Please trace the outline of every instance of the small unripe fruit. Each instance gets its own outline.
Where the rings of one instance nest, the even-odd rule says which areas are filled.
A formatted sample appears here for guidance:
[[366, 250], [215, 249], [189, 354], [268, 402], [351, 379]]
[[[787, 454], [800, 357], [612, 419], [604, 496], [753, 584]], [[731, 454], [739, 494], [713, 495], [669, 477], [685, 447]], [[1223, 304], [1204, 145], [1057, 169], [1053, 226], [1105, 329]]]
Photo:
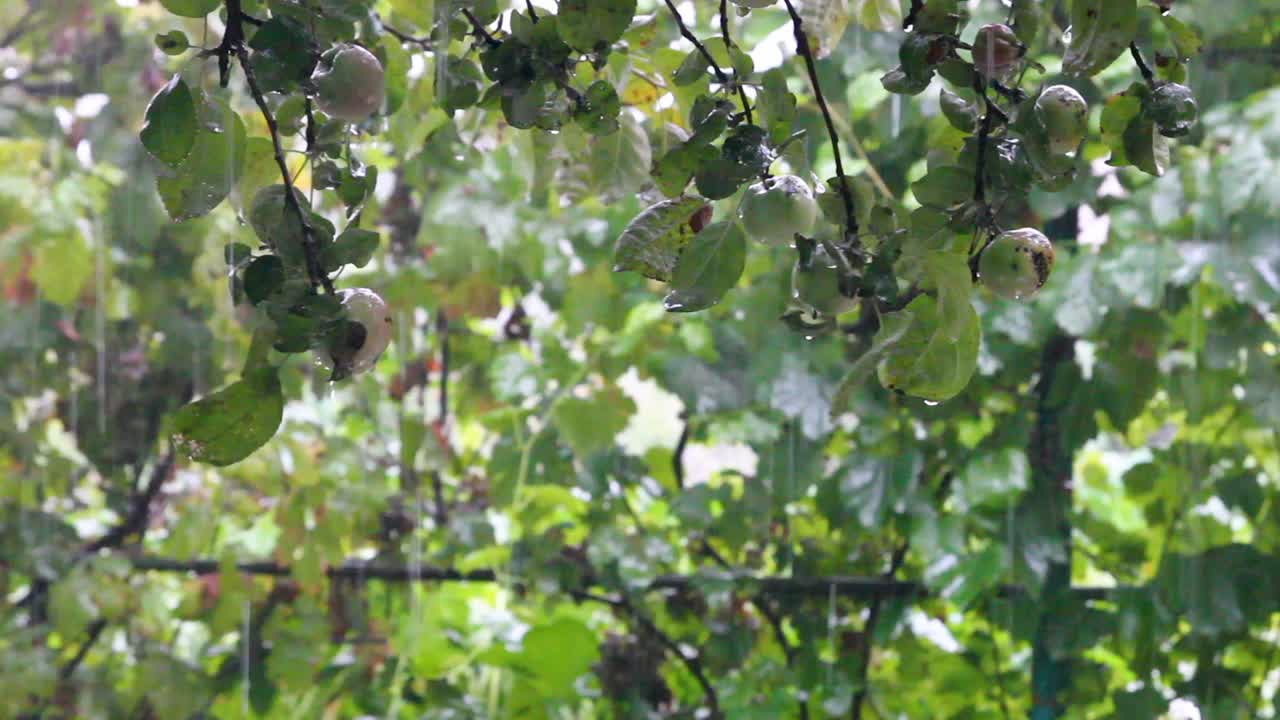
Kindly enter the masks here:
[[1002, 233], [984, 249], [979, 262], [979, 275], [982, 283], [995, 294], [1006, 299], [1022, 300], [1032, 298], [1045, 283], [1051, 274], [1055, 259], [1055, 251], [1050, 241], [1040, 232], [1033, 228], [1023, 228]]
[[988, 24], [979, 29], [972, 46], [972, 56], [975, 69], [988, 80], [1003, 79], [1015, 68], [1025, 51], [1025, 47], [1010, 27], [1003, 24]]
[[334, 118], [351, 122], [363, 121], [382, 107], [385, 93], [385, 83], [383, 67], [374, 55], [362, 47], [353, 45], [344, 45], [327, 52], [311, 77], [317, 89], [317, 104], [322, 111]]
[[1072, 154], [1078, 149], [1088, 130], [1089, 105], [1076, 89], [1063, 85], [1054, 85], [1044, 90], [1036, 102], [1035, 107], [1036, 114], [1047, 134], [1048, 148], [1052, 154]]
[[846, 296], [840, 292], [839, 281], [840, 276], [837, 262], [827, 252], [824, 246], [818, 245], [813, 252], [810, 265], [807, 269], [798, 261], [794, 264], [791, 281], [793, 298], [824, 315], [835, 316], [857, 308], [857, 299]]
[[331, 373], [330, 381], [338, 381], [371, 369], [390, 342], [392, 331], [392, 320], [388, 307], [378, 294], [366, 288], [344, 289], [338, 294], [344, 310], [345, 321], [327, 340], [324, 346], [316, 350], [316, 364]]
[[740, 215], [747, 234], [755, 240], [769, 244], [785, 244], [792, 241], [796, 233], [808, 233], [813, 227], [819, 213], [819, 207], [811, 189], [802, 179], [793, 175], [782, 175], [755, 183], [748, 188], [741, 204]]
[[1161, 134], [1172, 138], [1184, 136], [1192, 129], [1198, 120], [1198, 106], [1193, 93], [1188, 87], [1177, 83], [1167, 82], [1157, 86], [1149, 98], [1148, 105], [1151, 116]]

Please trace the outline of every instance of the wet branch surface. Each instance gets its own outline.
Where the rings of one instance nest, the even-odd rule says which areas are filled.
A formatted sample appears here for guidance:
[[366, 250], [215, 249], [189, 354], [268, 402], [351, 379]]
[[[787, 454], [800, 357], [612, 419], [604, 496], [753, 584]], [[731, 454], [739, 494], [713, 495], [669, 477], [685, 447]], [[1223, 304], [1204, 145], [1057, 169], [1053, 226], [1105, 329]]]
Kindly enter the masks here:
[[705, 46], [689, 28], [685, 23], [674, 3], [673, 0], [665, 0], [665, 3], [676, 22], [680, 33], [685, 39], [692, 43], [708, 64], [719, 82], [723, 85], [729, 85], [729, 77], [719, 65]]
[[846, 237], [856, 237], [858, 230], [855, 206], [842, 161], [838, 134], [818, 76], [816, 63], [802, 19], [796, 9], [792, 0], [783, 0], [791, 19], [798, 54], [802, 57], [814, 92], [815, 98], [825, 122], [837, 172], [840, 195], [844, 206], [846, 223]]
[[244, 43], [243, 24], [246, 18], [241, 8], [241, 0], [226, 0], [227, 24], [222, 42], [212, 53], [218, 57], [221, 86], [227, 87], [230, 77], [230, 62], [232, 54], [236, 58], [245, 78], [246, 84], [267, 125], [272, 141], [274, 158], [281, 175], [282, 183], [285, 188], [285, 211], [292, 214], [300, 225], [303, 237], [303, 248], [311, 287], [321, 287], [331, 296], [336, 290], [330, 277], [323, 270], [313, 229], [295, 196], [295, 186], [286, 161], [277, 121], [268, 104], [256, 77], [248, 50]]

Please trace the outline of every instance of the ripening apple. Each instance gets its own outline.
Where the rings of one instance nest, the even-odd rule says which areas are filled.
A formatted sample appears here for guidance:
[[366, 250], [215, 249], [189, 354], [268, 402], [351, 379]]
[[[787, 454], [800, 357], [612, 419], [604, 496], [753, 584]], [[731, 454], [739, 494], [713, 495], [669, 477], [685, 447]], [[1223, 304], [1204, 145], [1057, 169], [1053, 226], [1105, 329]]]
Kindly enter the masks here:
[[335, 382], [371, 369], [390, 342], [392, 331], [392, 319], [385, 301], [375, 292], [365, 287], [341, 290], [338, 295], [344, 311], [344, 321], [339, 327], [316, 352], [316, 364], [331, 373], [330, 380]]
[[744, 228], [748, 236], [762, 243], [783, 245], [792, 241], [796, 233], [808, 233], [812, 228], [819, 214], [819, 207], [810, 187], [805, 181], [795, 175], [780, 175], [753, 184], [747, 190], [741, 205], [740, 213]]
[[351, 122], [361, 122], [382, 108], [385, 94], [384, 70], [377, 58], [367, 50], [357, 45], [340, 45], [325, 53], [312, 76], [317, 92], [316, 98], [318, 107], [331, 117]]
[[1033, 228], [1022, 228], [1001, 233], [983, 250], [979, 263], [979, 276], [982, 283], [995, 294], [1006, 299], [1023, 300], [1032, 298], [1045, 283], [1051, 274], [1055, 259], [1055, 252], [1051, 242], [1039, 231]]

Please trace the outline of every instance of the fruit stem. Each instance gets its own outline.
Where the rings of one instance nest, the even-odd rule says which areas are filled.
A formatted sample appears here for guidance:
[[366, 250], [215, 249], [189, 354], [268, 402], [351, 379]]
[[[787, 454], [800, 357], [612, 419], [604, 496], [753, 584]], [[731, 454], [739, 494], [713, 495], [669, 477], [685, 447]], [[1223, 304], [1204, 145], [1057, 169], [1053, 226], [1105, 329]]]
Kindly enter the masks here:
[[1130, 43], [1129, 47], [1130, 53], [1134, 60], [1142, 76], [1147, 84], [1154, 87], [1156, 80], [1153, 72], [1144, 59], [1140, 50], [1135, 41]]

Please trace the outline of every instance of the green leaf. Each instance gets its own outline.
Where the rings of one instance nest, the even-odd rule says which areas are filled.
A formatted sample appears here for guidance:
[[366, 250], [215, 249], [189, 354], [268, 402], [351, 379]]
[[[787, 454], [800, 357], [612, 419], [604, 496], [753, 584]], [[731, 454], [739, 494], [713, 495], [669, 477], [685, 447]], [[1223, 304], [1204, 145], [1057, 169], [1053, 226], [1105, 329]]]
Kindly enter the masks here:
[[595, 633], [580, 621], [570, 618], [561, 618], [533, 628], [523, 637], [520, 664], [532, 675], [542, 697], [577, 697], [574, 687], [575, 682], [580, 676], [590, 672], [592, 665], [599, 657], [599, 644]]
[[172, 419], [171, 436], [176, 446], [192, 460], [216, 466], [226, 466], [243, 460], [271, 439], [282, 421], [284, 400], [277, 370], [268, 366], [246, 373], [241, 380], [217, 392], [178, 410]]
[[1130, 164], [1125, 149], [1125, 135], [1129, 126], [1142, 112], [1142, 94], [1146, 88], [1136, 84], [1126, 92], [1109, 98], [1103, 109], [1100, 122], [1100, 130], [1103, 142], [1110, 148], [1112, 153], [1109, 164], [1116, 166], [1124, 166]]
[[156, 177], [157, 188], [166, 209], [173, 220], [180, 221], [203, 216], [220, 204], [237, 182], [244, 164], [246, 143], [246, 133], [243, 121], [224, 104], [216, 101], [206, 106], [204, 125], [197, 134], [193, 148], [185, 160], [175, 168], [170, 175]]
[[154, 35], [154, 43], [158, 49], [168, 55], [175, 56], [183, 53], [190, 48], [190, 43], [185, 33], [180, 30], [174, 30], [167, 33]]
[[1175, 47], [1178, 61], [1184, 63], [1188, 62], [1200, 54], [1203, 49], [1203, 42], [1196, 30], [1180, 20], [1171, 13], [1164, 13], [1160, 16]]
[[1154, 121], [1140, 115], [1131, 122], [1124, 132], [1123, 139], [1125, 155], [1129, 162], [1145, 172], [1157, 177], [1162, 176], [1169, 164], [1170, 156], [1168, 141], [1160, 132]]
[[561, 0], [557, 17], [558, 30], [564, 41], [572, 47], [585, 51], [593, 51], [600, 45], [609, 45], [621, 39], [631, 23], [637, 8], [637, 0]]
[[925, 581], [928, 586], [938, 591], [940, 595], [962, 608], [967, 607], [984, 593], [997, 585], [1006, 572], [1005, 547], [993, 543], [979, 553], [962, 558], [951, 555], [945, 556], [926, 570]]
[[910, 186], [918, 202], [926, 206], [942, 209], [950, 209], [973, 199], [974, 190], [974, 173], [967, 168], [956, 166], [943, 166], [933, 168], [921, 179]]
[[970, 462], [957, 477], [953, 493], [958, 512], [970, 512], [980, 508], [1003, 508], [1012, 503], [1029, 485], [1030, 468], [1024, 450], [1012, 448], [1006, 448], [999, 451], [982, 455]]
[[613, 271], [635, 271], [648, 278], [665, 282], [671, 279], [679, 257], [696, 233], [690, 225], [694, 215], [706, 206], [705, 201], [697, 197], [680, 197], [650, 206], [633, 219], [622, 232], [615, 245]]
[[195, 144], [198, 132], [195, 103], [189, 87], [176, 73], [167, 84], [152, 98], [145, 112], [144, 124], [140, 132], [140, 138], [143, 145], [155, 158], [173, 167], [177, 167], [187, 158]]
[[34, 260], [31, 270], [31, 278], [49, 301], [65, 306], [74, 306], [85, 283], [93, 273], [93, 255], [80, 232], [73, 228], [41, 239], [34, 252]]
[[674, 148], [660, 158], [655, 165], [651, 174], [659, 190], [669, 197], [677, 197], [683, 193], [689, 182], [701, 168], [717, 159], [719, 154], [716, 148], [708, 144], [686, 142]]
[[[929, 401], [940, 402], [955, 396], [965, 388], [976, 369], [981, 333], [980, 320], [970, 304], [944, 313], [942, 305], [926, 294], [912, 301], [905, 310], [912, 314], [911, 324], [904, 336], [888, 351], [878, 367], [879, 380], [886, 388]], [[957, 319], [948, 319], [953, 314]]]
[[803, 3], [796, 3], [814, 55], [818, 59], [825, 58], [835, 49], [844, 35], [851, 18], [847, 0], [807, 0]]
[[555, 406], [552, 412], [552, 423], [579, 458], [584, 458], [594, 452], [608, 448], [615, 442], [617, 436], [626, 426], [635, 409], [635, 403], [614, 385], [596, 392], [587, 398], [572, 396], [562, 398]]
[[161, 5], [170, 12], [183, 17], [202, 18], [222, 6], [221, 0], [161, 0]]
[[598, 135], [605, 135], [615, 132], [619, 129], [618, 117], [622, 107], [621, 102], [614, 86], [607, 81], [600, 80], [593, 83], [583, 95], [574, 116], [577, 123], [591, 134]]
[[327, 272], [334, 272], [344, 265], [350, 264], [362, 269], [370, 261], [380, 242], [380, 235], [375, 231], [358, 228], [348, 228], [331, 244], [324, 248], [321, 254], [321, 264]]
[[774, 68], [764, 73], [761, 79], [761, 89], [757, 99], [757, 110], [760, 116], [760, 122], [768, 129], [771, 141], [776, 145], [780, 143], [790, 135], [793, 122], [797, 113], [797, 100], [794, 94], [789, 91], [787, 83], [787, 76], [783, 68]]
[[1136, 0], [1073, 0], [1071, 11], [1071, 42], [1063, 59], [1063, 70], [1070, 74], [1091, 76], [1111, 65], [1125, 51], [1134, 39], [1137, 29], [1138, 17]]
[[833, 417], [853, 410], [856, 392], [875, 371], [878, 364], [888, 351], [904, 337], [912, 325], [913, 316], [909, 309], [887, 314], [881, 318], [880, 328], [874, 338], [872, 346], [853, 364], [839, 384], [832, 402], [830, 411]]
[[901, 30], [903, 18], [902, 11], [902, 4], [897, 0], [853, 0], [853, 7], [852, 14], [862, 26], [871, 31], [884, 32], [896, 32]]
[[735, 286], [745, 267], [746, 253], [745, 233], [737, 222], [722, 221], [708, 226], [696, 235], [679, 258], [672, 276], [671, 290], [664, 300], [664, 307], [670, 312], [692, 312], [708, 308], [719, 302], [727, 292]]
[[652, 151], [648, 135], [643, 126], [629, 114], [620, 115], [620, 127], [617, 131], [607, 135], [593, 137], [588, 162], [594, 189], [603, 196], [613, 198], [629, 195], [639, 190], [648, 179], [652, 160]]
[[310, 77], [315, 66], [317, 55], [311, 35], [299, 23], [288, 17], [274, 16], [257, 29], [248, 45], [253, 51], [251, 62], [256, 78], [264, 92], [288, 92]]
[[251, 304], [256, 305], [265, 300], [280, 289], [285, 284], [286, 276], [283, 262], [277, 257], [273, 255], [263, 255], [255, 257], [248, 265], [243, 272], [243, 285], [245, 294]]

